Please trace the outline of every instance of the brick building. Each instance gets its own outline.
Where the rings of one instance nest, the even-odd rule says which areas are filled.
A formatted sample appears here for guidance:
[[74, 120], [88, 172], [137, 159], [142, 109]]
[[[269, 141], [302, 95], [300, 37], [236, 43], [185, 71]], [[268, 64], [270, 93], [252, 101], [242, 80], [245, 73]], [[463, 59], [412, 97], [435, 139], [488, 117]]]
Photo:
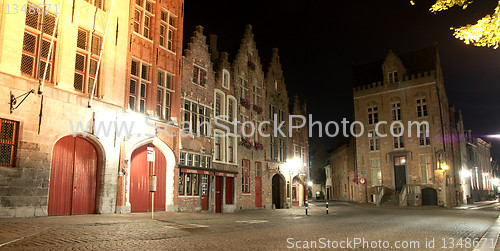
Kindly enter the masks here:
[[[353, 69], [354, 95], [354, 108], [355, 120], [363, 123], [365, 131], [362, 137], [356, 137], [356, 159], [357, 177], [366, 179], [367, 187], [358, 185], [358, 200], [364, 202], [378, 202], [383, 195], [384, 200], [393, 198], [395, 203], [407, 205], [433, 204], [450, 207], [456, 205], [459, 199], [458, 172], [460, 165], [460, 159], [456, 157], [460, 147], [451, 139], [456, 138], [457, 131], [448, 104], [440, 63], [437, 44], [429, 47], [398, 55], [391, 51], [385, 59], [368, 64], [356, 65]], [[416, 133], [417, 126], [413, 125], [411, 137], [408, 136], [409, 122], [428, 122], [428, 127], [421, 124], [421, 134]], [[426, 129], [430, 130], [429, 136], [422, 132]], [[390, 130], [394, 132], [395, 137], [389, 134]]]
[[[182, 48], [183, 13], [183, 0], [174, 0], [155, 2], [148, 0], [131, 0], [129, 7], [130, 22], [128, 32], [129, 42], [127, 50], [122, 52], [127, 55], [126, 64], [127, 73], [126, 77], [123, 104], [125, 109], [124, 116], [133, 124], [134, 132], [130, 135], [121, 139], [121, 146], [120, 159], [124, 160], [120, 165], [117, 199], [117, 212], [121, 213], [150, 211], [152, 202], [149, 190], [150, 175], [156, 176], [156, 189], [154, 203], [155, 211], [178, 211], [177, 183], [179, 179], [178, 162], [180, 139], [179, 124], [181, 120], [180, 106], [181, 102]], [[148, 151], [154, 154], [154, 161], [148, 161]]]
[[348, 201], [356, 201], [360, 200], [357, 190], [359, 185], [352, 179], [357, 178], [355, 153], [356, 149], [355, 143], [355, 139], [351, 137], [333, 151], [330, 154], [329, 166], [331, 175], [331, 179], [330, 183], [333, 189], [331, 198], [335, 200]]

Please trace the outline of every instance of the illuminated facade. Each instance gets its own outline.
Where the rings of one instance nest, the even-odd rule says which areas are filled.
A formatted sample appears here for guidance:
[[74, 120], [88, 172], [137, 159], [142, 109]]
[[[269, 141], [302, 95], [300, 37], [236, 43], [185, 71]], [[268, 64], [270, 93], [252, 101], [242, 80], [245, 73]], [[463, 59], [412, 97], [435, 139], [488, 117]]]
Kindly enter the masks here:
[[[112, 1], [89, 3], [85, 1], [59, 0], [48, 0], [42, 34], [42, 9], [32, 8], [30, 4], [40, 5], [43, 1], [20, 1], [6, 0], [0, 2], [0, 103], [1, 130], [0, 197], [0, 217], [20, 217], [115, 212], [120, 146], [121, 139], [115, 138], [114, 127], [106, 133], [90, 123], [109, 125], [109, 118], [123, 120], [123, 96], [125, 92], [127, 51], [128, 45], [128, 5], [115, 4], [111, 9]], [[17, 100], [14, 111], [9, 110], [10, 94], [17, 97], [30, 91], [34, 91], [21, 104], [22, 96]], [[98, 59], [101, 58], [99, 73], [96, 80]], [[75, 126], [73, 131], [70, 125], [70, 121]], [[42, 83], [43, 74], [46, 80]]]
[[[459, 151], [456, 126], [450, 112], [442, 75], [437, 45], [399, 55], [391, 51], [385, 59], [368, 64], [354, 66], [353, 71], [355, 120], [364, 123], [364, 135], [356, 138], [356, 159], [355, 174], [358, 179], [362, 178], [366, 180], [366, 186], [357, 183], [358, 189], [357, 200], [362, 202], [389, 203], [404, 205], [437, 205], [449, 207], [457, 205], [460, 201], [459, 176], [460, 159], [455, 157]], [[424, 122], [428, 122], [429, 135], [417, 134], [415, 124], [412, 129], [412, 135], [408, 136], [408, 122]], [[387, 121], [378, 127], [380, 135], [376, 133], [376, 124], [381, 121]], [[426, 129], [424, 124], [420, 129]]]

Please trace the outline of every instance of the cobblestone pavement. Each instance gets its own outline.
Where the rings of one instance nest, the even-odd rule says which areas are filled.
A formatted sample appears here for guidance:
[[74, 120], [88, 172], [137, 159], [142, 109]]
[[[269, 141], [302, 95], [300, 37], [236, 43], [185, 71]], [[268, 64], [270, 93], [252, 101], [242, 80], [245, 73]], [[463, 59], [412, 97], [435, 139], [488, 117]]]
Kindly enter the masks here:
[[[292, 246], [309, 247], [314, 244], [299, 241], [316, 241], [317, 247], [322, 247], [320, 240], [328, 247], [328, 240], [332, 241], [330, 247], [349, 239], [353, 249], [396, 249], [395, 245], [419, 245], [419, 249], [426, 249], [426, 243], [434, 239], [435, 249], [448, 250], [473, 250], [466, 247], [467, 238], [480, 238], [495, 222], [499, 214], [498, 207], [489, 207], [482, 210], [458, 210], [433, 207], [417, 208], [384, 208], [335, 202], [330, 204], [329, 212], [326, 216], [324, 203], [318, 203], [309, 207], [310, 216], [304, 216], [304, 208], [298, 208], [278, 210], [256, 210], [227, 214], [183, 213], [155, 213], [155, 220], [151, 220], [149, 214], [111, 215], [97, 215], [16, 219], [0, 219], [0, 249], [11, 250], [162, 250], [257, 250], [261, 249], [272, 250], [285, 249]], [[364, 238], [366, 246], [353, 246], [353, 238]], [[383, 248], [383, 241], [387, 241], [388, 247]], [[373, 240], [381, 243], [373, 246]], [[461, 238], [462, 246], [457, 245]], [[455, 249], [450, 247], [455, 243]]]

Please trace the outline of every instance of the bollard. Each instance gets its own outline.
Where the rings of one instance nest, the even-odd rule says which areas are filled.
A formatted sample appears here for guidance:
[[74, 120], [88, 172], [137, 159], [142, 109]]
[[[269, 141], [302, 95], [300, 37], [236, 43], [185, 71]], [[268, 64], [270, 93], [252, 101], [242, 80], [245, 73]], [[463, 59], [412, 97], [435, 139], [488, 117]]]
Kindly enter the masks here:
[[326, 214], [328, 214], [328, 209], [329, 211], [328, 207], [329, 205], [327, 200], [326, 205]]
[[305, 204], [306, 202], [305, 207], [306, 205], [305, 209], [306, 217], [308, 214], [308, 202], [306, 199], [306, 201]]

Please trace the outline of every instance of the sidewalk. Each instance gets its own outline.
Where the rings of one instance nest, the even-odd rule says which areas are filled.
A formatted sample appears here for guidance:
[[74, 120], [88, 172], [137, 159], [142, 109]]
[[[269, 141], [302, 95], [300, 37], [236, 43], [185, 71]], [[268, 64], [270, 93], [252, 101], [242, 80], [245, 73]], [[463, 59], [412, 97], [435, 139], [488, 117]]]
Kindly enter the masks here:
[[500, 204], [498, 200], [495, 200], [491, 201], [485, 201], [475, 202], [472, 204], [466, 204], [456, 207], [454, 207], [454, 209], [463, 210], [475, 210], [480, 209], [493, 207], [498, 206], [500, 206]]

